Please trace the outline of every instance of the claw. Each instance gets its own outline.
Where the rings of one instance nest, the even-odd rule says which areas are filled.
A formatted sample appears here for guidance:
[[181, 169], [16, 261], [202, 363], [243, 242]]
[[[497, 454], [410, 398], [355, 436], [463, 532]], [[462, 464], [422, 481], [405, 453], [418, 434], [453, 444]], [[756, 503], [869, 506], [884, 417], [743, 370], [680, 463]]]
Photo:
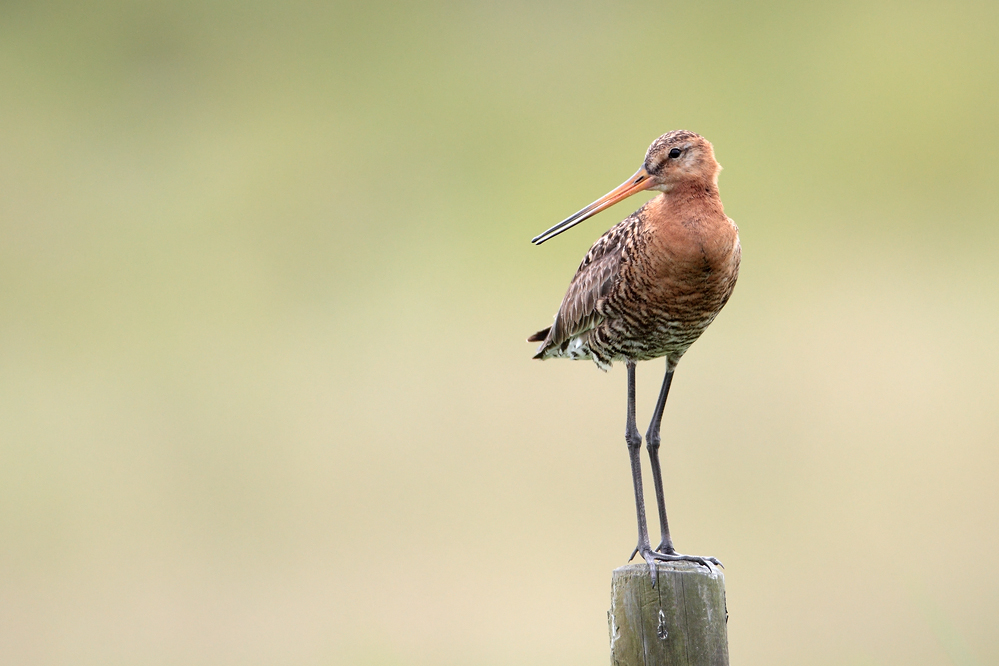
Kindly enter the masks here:
[[644, 558], [649, 566], [651, 578], [652, 587], [655, 588], [657, 583], [657, 565], [654, 557], [651, 551], [642, 553]]

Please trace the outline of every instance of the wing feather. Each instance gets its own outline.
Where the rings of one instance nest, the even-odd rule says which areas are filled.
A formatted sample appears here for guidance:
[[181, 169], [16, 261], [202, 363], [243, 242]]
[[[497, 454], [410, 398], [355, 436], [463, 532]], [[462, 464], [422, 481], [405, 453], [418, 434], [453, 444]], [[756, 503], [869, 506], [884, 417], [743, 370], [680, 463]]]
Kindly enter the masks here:
[[626, 231], [633, 226], [635, 221], [629, 218], [614, 226], [596, 241], [584, 258], [571, 282], [550, 330], [544, 340], [539, 356], [549, 349], [555, 348], [599, 325], [603, 319], [598, 307], [600, 301], [610, 295], [619, 278], [625, 247]]

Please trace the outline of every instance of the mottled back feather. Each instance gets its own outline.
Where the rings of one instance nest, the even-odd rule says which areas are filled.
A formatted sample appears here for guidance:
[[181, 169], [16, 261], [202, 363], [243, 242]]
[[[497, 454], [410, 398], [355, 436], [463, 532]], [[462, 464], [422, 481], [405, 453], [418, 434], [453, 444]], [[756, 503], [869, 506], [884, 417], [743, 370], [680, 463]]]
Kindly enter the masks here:
[[[547, 330], [542, 347], [538, 351], [539, 358], [549, 350], [560, 346], [572, 339], [596, 327], [604, 319], [597, 308], [601, 300], [609, 296], [619, 276], [624, 247], [624, 238], [628, 228], [635, 224], [636, 220], [631, 216], [613, 227], [595, 242], [580, 264], [563, 300], [551, 328]], [[539, 335], [546, 331], [541, 331], [531, 338], [543, 339]]]

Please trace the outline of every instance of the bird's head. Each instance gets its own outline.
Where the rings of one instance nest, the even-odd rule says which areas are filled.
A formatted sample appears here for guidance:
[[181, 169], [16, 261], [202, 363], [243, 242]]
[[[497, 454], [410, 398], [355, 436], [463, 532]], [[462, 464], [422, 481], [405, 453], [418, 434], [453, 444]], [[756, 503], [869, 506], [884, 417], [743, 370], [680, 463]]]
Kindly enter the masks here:
[[715, 159], [711, 143], [697, 134], [684, 130], [676, 130], [665, 134], [654, 141], [648, 150], [642, 167], [628, 180], [596, 201], [533, 239], [533, 243], [540, 244], [605, 209], [641, 191], [657, 190], [667, 194], [683, 184], [709, 188], [716, 187], [718, 174], [721, 168]]
[[669, 192], [679, 184], [686, 183], [717, 185], [717, 180], [721, 167], [715, 159], [712, 144], [698, 134], [684, 130], [677, 130], [665, 134], [654, 141], [647, 152], [643, 167], [651, 182], [647, 189]]

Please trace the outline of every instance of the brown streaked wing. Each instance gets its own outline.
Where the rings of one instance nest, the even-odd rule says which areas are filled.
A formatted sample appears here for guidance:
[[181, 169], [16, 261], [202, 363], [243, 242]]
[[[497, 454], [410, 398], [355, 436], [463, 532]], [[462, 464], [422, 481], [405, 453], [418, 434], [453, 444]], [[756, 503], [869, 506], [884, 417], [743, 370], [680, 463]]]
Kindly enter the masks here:
[[619, 275], [624, 246], [625, 230], [636, 221], [630, 217], [612, 228], [596, 241], [582, 261], [566, 293], [545, 344], [546, 348], [557, 347], [572, 338], [594, 328], [602, 321], [603, 317], [597, 310], [599, 300], [609, 295]]

